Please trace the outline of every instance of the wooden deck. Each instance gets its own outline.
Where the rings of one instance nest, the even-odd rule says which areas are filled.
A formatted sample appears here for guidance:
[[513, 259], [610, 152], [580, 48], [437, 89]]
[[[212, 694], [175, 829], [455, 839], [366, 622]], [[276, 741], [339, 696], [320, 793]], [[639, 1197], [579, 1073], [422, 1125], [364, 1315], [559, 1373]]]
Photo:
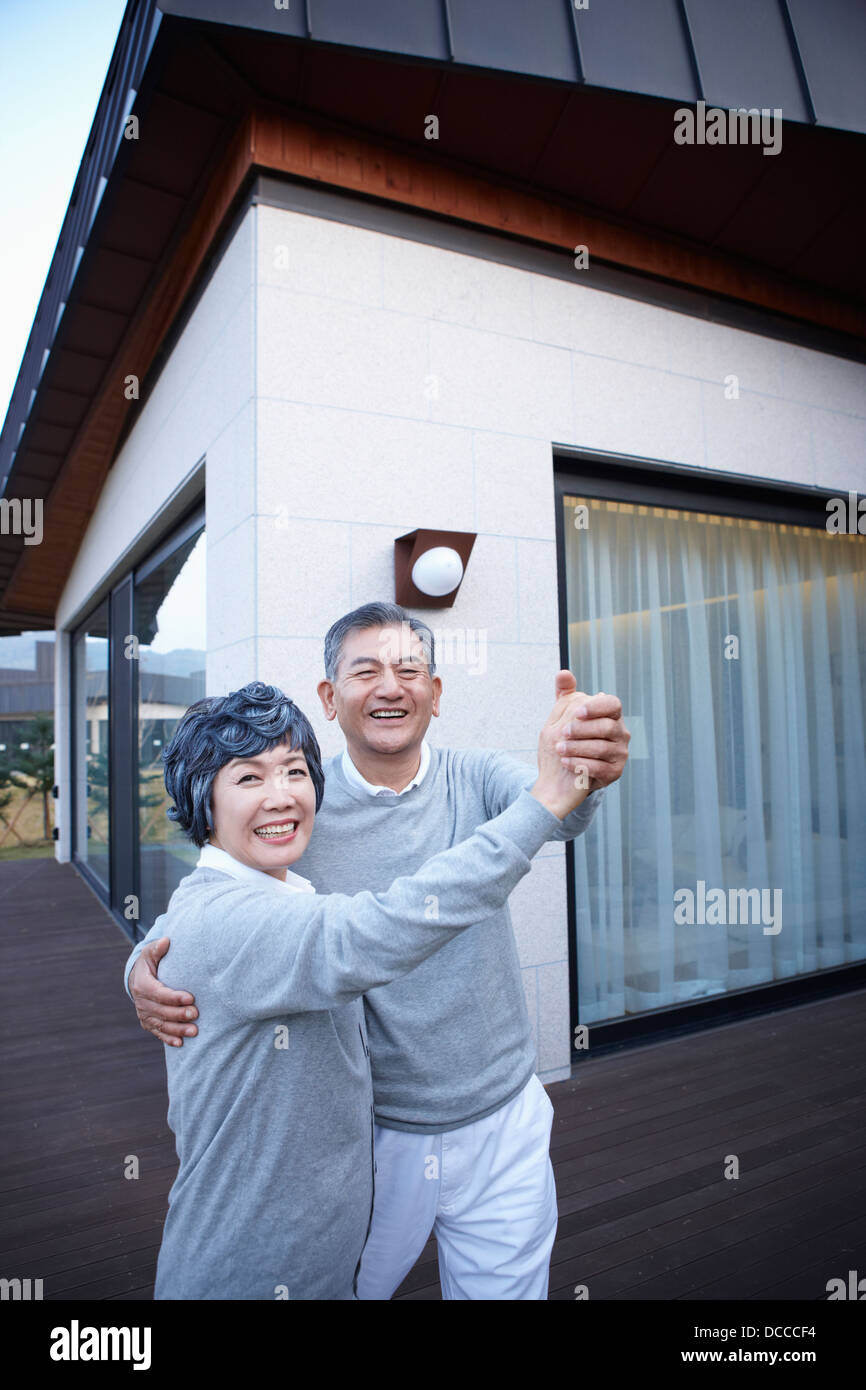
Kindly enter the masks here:
[[[555, 1107], [552, 1151], [561, 1218], [551, 1266], [550, 1298], [572, 1301], [576, 1285], [586, 1285], [592, 1300], [822, 1299], [828, 1279], [866, 1271], [866, 990], [588, 1061], [573, 1079], [548, 1088]], [[0, 1276], [44, 1279], [44, 1299], [150, 1299], [166, 1199], [176, 1168], [173, 1137], [167, 1128], [163, 1049], [141, 1031], [120, 980], [128, 946], [117, 927], [71, 867], [44, 860], [0, 862], [3, 1141], [0, 1156]], [[431, 1242], [395, 1297], [427, 1300], [439, 1298], [435, 1245]], [[739, 1178], [723, 1177], [727, 1154], [739, 1158]], [[138, 1156], [140, 1177], [123, 1177], [128, 1155]]]

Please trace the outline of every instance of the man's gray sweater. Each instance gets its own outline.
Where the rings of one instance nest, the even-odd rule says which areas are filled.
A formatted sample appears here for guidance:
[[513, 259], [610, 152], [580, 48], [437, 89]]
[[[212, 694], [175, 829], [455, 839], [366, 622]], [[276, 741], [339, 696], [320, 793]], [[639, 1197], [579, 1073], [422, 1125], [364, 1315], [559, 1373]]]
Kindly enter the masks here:
[[[367, 991], [364, 1004], [372, 1070], [376, 1122], [385, 1127], [432, 1134], [459, 1128], [496, 1111], [522, 1090], [535, 1069], [536, 1057], [509, 910], [505, 902], [472, 932], [461, 935], [402, 979]], [[306, 853], [293, 867], [321, 893], [381, 892], [399, 876], [414, 873], [430, 856], [466, 840], [476, 828], [511, 805], [536, 780], [536, 770], [498, 751], [433, 749], [430, 766], [422, 783], [398, 796], [377, 798], [346, 781], [340, 755], [325, 762], [325, 794]], [[590, 795], [566, 820], [551, 819], [550, 840], [573, 839], [588, 827], [604, 795], [602, 789]], [[197, 995], [194, 986], [175, 971], [171, 981]], [[159, 967], [160, 979], [166, 979], [165, 963], [172, 959], [173, 945]], [[126, 979], [141, 950], [139, 944], [128, 959]], [[144, 940], [168, 934], [156, 924]], [[196, 997], [202, 1027], [207, 1017], [203, 1001]]]
[[350, 1299], [373, 1206], [372, 1092], [359, 997], [417, 966], [477, 920], [499, 914], [508, 894], [530, 867], [530, 858], [562, 823], [526, 792], [462, 844], [430, 859], [414, 877], [399, 877], [385, 892], [319, 895], [281, 891], [201, 866], [181, 882], [150, 935], [172, 937], [160, 974], [170, 987], [192, 989], [200, 1005], [200, 1032], [180, 1049], [166, 1045], [170, 1127], [176, 1134], [179, 1168], [170, 1196], [154, 1291], [156, 1299]]
[[[432, 1134], [462, 1127], [494, 1112], [518, 1094], [535, 1071], [537, 1058], [509, 910], [505, 903], [473, 932], [464, 934], [399, 981], [367, 992], [364, 1003], [372, 1070], [376, 1123], [385, 1127]], [[469, 837], [477, 827], [512, 804], [537, 778], [537, 769], [496, 751], [433, 748], [430, 766], [422, 783], [399, 796], [378, 798], [346, 781], [339, 756], [327, 762], [325, 799], [307, 851], [295, 868], [321, 892], [350, 892], [362, 888], [382, 890], [399, 874], [413, 873], [430, 856]], [[565, 821], [556, 821], [550, 839], [569, 839], [582, 832], [590, 822], [604, 792], [594, 793]]]

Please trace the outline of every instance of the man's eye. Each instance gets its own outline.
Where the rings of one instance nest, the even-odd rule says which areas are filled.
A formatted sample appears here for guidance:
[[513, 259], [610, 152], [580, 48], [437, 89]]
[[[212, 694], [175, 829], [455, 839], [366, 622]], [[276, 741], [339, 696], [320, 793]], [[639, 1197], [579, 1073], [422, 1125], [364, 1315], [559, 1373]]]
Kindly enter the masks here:
[[418, 673], [417, 668], [411, 667], [400, 668], [399, 673], [401, 677], [415, 677]]

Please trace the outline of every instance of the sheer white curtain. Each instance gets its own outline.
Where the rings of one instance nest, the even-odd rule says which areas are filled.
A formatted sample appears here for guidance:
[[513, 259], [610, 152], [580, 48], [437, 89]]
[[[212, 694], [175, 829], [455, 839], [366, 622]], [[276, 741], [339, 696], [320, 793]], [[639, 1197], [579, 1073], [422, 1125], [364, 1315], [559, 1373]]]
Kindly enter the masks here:
[[[570, 662], [582, 689], [618, 693], [633, 737], [627, 770], [606, 802], [592, 832], [575, 842], [579, 1011], [587, 1023], [729, 991], [866, 958], [866, 746], [864, 742], [864, 691], [866, 687], [866, 546], [862, 539], [816, 529], [568, 496], [565, 503], [565, 548]], [[576, 527], [576, 505], [588, 508], [588, 525]]]

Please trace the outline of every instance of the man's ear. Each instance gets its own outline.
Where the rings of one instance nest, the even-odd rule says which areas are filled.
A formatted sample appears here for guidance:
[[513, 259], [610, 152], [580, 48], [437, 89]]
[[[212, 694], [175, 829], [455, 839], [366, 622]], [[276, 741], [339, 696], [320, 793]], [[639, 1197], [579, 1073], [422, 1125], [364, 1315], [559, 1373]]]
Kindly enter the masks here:
[[337, 711], [334, 701], [334, 686], [329, 680], [324, 679], [317, 685], [317, 692], [321, 701], [326, 718], [332, 721], [336, 716]]
[[434, 717], [439, 717], [439, 704], [442, 692], [442, 682], [440, 677], [437, 675], [432, 678], [433, 695], [432, 713]]

